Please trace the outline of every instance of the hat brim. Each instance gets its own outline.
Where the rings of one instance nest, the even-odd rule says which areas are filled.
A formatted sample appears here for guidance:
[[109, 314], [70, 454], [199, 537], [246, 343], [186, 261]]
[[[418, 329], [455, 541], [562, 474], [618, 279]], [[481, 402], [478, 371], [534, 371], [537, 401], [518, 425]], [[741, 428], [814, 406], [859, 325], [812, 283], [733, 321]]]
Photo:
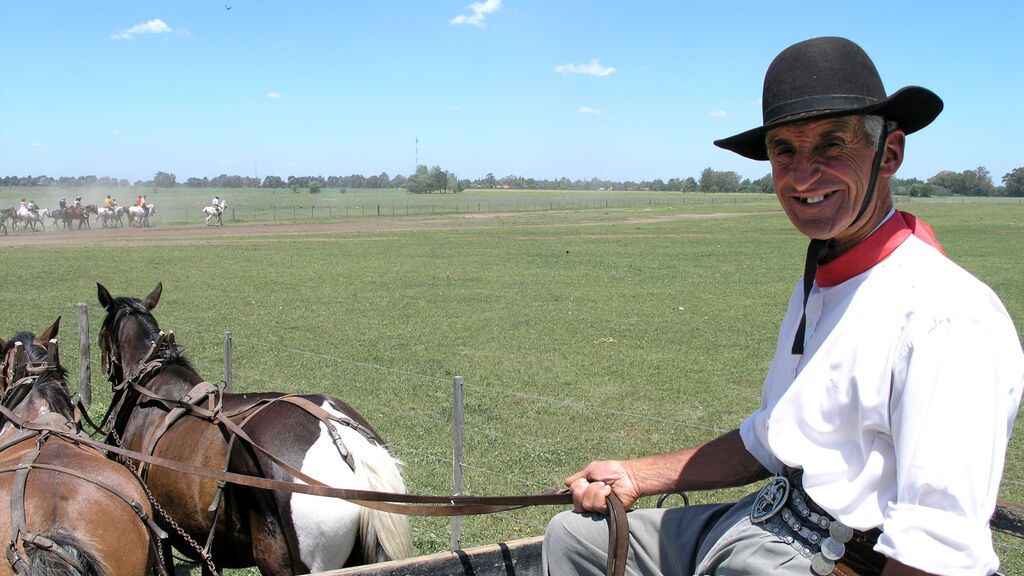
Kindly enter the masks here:
[[857, 108], [831, 109], [820, 109], [787, 116], [773, 121], [765, 125], [727, 138], [714, 141], [715, 145], [753, 160], [769, 160], [764, 138], [769, 130], [782, 126], [806, 121], [853, 115], [877, 115], [897, 123], [899, 128], [907, 134], [917, 131], [931, 123], [943, 109], [943, 102], [937, 95], [928, 89], [916, 86], [910, 86], [897, 91], [885, 100], [871, 105]]

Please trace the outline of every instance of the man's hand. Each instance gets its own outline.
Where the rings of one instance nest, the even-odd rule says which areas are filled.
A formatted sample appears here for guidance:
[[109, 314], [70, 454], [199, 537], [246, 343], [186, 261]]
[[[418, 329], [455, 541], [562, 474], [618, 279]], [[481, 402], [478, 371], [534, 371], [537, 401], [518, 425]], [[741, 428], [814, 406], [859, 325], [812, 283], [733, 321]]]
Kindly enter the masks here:
[[608, 514], [607, 498], [613, 491], [627, 510], [640, 497], [624, 463], [620, 461], [597, 461], [591, 463], [583, 470], [571, 476], [565, 480], [565, 484], [573, 494], [574, 507], [577, 512], [594, 512], [602, 514]]
[[702, 490], [740, 486], [768, 477], [769, 473], [746, 449], [738, 430], [733, 430], [696, 448], [626, 460], [593, 461], [583, 470], [567, 478], [564, 483], [572, 492], [575, 509], [579, 512], [587, 511], [608, 514], [606, 499], [613, 492], [628, 510], [640, 497], [694, 490]]

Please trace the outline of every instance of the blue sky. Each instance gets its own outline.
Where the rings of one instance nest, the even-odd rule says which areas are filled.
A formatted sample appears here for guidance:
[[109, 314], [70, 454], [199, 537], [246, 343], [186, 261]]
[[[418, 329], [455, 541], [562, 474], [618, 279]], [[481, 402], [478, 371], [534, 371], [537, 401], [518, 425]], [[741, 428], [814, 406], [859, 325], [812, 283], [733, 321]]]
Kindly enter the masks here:
[[908, 138], [907, 158], [898, 176], [926, 179], [941, 170], [989, 169], [995, 182], [1024, 161], [1024, 4], [1017, 0], [966, 2], [927, 1], [797, 2], [661, 2], [517, 0], [359, 0], [275, 2], [253, 0], [98, 2], [0, 0], [0, 175], [99, 176], [149, 180], [158, 170], [175, 174], [178, 180], [221, 175], [276, 176], [410, 174], [418, 163], [450, 170], [462, 178], [514, 175], [538, 178], [644, 180], [695, 177], [706, 167], [758, 178], [769, 172], [767, 164], [744, 159], [714, 147], [712, 141], [759, 125], [762, 76], [772, 58], [788, 45], [813, 36], [838, 35], [856, 40], [873, 57], [889, 93], [912, 83], [930, 88], [944, 99], [946, 108], [933, 125]]

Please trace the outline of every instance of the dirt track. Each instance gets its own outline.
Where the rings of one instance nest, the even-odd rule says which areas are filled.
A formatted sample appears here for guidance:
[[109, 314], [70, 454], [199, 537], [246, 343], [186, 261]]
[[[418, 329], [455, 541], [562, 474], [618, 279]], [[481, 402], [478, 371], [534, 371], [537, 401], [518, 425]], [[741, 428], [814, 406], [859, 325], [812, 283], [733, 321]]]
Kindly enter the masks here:
[[242, 238], [267, 235], [282, 235], [311, 236], [334, 232], [433, 230], [521, 226], [526, 227], [549, 226], [590, 226], [613, 223], [637, 223], [742, 216], [752, 213], [729, 213], [654, 215], [614, 220], [592, 220], [569, 222], [556, 222], [540, 224], [535, 222], [518, 224], [500, 220], [519, 215], [514, 213], [488, 214], [475, 213], [413, 218], [372, 218], [331, 222], [295, 223], [228, 223], [224, 226], [188, 225], [156, 225], [148, 228], [127, 228], [55, 229], [51, 226], [46, 230], [9, 232], [6, 236], [0, 235], [0, 246], [52, 246], [85, 243], [97, 245], [131, 245], [203, 242], [220, 237]]

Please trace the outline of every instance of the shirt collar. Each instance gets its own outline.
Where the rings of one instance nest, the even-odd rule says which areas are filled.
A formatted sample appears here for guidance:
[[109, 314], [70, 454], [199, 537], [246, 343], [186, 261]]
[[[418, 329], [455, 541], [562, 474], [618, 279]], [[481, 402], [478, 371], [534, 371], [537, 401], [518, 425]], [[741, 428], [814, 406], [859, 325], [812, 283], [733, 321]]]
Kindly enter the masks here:
[[882, 224], [877, 227], [868, 237], [834, 260], [819, 266], [816, 271], [815, 280], [820, 287], [832, 287], [863, 273], [884, 260], [912, 234], [944, 254], [929, 225], [906, 212], [893, 211]]

